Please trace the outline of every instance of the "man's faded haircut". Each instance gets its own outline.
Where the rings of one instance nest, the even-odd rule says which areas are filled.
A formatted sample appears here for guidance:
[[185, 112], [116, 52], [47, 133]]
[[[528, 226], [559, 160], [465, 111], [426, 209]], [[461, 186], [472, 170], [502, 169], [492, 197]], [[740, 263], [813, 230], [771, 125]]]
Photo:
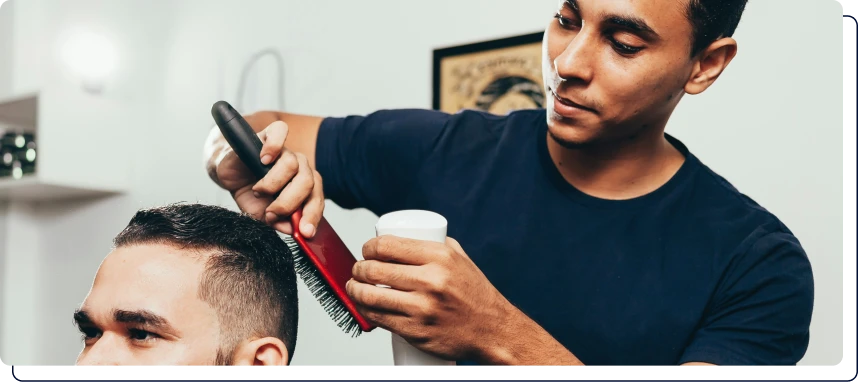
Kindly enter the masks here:
[[138, 211], [127, 226], [114, 240], [114, 246], [121, 247], [145, 244], [161, 244], [208, 255], [199, 290], [199, 298], [212, 306], [217, 311], [222, 337], [215, 364], [224, 365], [229, 363], [237, 346], [243, 341], [251, 338], [276, 337], [283, 341], [288, 349], [290, 363], [295, 350], [298, 318], [298, 304], [296, 276], [290, 249], [273, 228], [248, 216], [219, 207], [197, 204], [175, 204], [167, 206]]

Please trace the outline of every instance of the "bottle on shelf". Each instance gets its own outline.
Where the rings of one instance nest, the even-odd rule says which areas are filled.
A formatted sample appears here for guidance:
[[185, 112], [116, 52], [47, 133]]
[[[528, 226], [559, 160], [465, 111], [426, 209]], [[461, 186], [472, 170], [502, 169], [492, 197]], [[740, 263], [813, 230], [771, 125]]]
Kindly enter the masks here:
[[0, 178], [6, 177], [10, 177], [14, 179], [20, 179], [26, 174], [31, 174], [35, 172], [36, 158], [37, 154], [35, 136], [30, 133], [24, 133], [20, 131], [6, 131], [0, 138]]

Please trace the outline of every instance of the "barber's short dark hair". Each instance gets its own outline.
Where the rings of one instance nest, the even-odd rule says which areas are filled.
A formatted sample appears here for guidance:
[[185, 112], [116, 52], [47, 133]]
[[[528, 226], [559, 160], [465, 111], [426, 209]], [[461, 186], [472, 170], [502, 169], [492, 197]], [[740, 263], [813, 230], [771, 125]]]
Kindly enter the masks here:
[[216, 364], [228, 364], [240, 341], [253, 337], [276, 337], [283, 341], [288, 349], [290, 363], [295, 350], [298, 318], [298, 303], [296, 275], [290, 249], [273, 228], [244, 214], [240, 214], [221, 207], [196, 204], [174, 204], [166, 206], [138, 211], [127, 226], [114, 240], [114, 246], [120, 247], [144, 244], [160, 244], [210, 254], [200, 283], [199, 296], [216, 310], [224, 337], [217, 354]]
[[748, 0], [689, 0], [687, 15], [693, 29], [693, 39], [691, 56], [694, 56], [701, 52], [712, 43], [721, 38], [732, 37], [738, 26]]

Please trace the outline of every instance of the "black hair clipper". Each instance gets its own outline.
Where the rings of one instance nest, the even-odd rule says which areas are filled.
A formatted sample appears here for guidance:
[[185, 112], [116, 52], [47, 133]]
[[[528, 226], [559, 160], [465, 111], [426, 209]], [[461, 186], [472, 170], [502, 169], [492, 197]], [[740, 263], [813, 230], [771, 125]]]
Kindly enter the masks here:
[[249, 124], [246, 121], [230, 104], [224, 101], [219, 101], [212, 106], [212, 115], [217, 125], [225, 138], [240, 159], [253, 173], [256, 177], [260, 179], [264, 177], [273, 165], [263, 165], [259, 157], [263, 144]]

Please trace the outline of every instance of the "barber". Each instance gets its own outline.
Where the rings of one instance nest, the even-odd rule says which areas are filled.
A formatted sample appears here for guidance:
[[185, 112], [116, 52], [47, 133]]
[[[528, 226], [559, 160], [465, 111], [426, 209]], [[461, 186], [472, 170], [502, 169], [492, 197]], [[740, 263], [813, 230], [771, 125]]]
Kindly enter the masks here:
[[813, 280], [809, 262], [801, 245], [784, 224], [705, 165], [680, 141], [664, 132], [667, 121], [684, 95], [703, 93], [724, 72], [738, 50], [732, 37], [746, 1], [713, 1], [665, 0], [627, 1], [570, 0], [563, 3], [545, 31], [544, 81], [549, 99], [545, 110], [523, 110], [501, 117], [468, 110], [454, 115], [428, 110], [390, 110], [345, 118], [323, 118], [279, 112], [260, 112], [246, 117], [263, 141], [262, 163], [275, 165], [265, 178], [256, 183], [214, 127], [206, 145], [209, 176], [231, 194], [241, 209], [290, 234], [289, 215], [302, 209], [301, 234], [313, 238], [327, 198], [346, 209], [365, 208], [378, 215], [407, 208], [436, 211], [448, 219], [450, 239], [444, 244], [391, 237], [375, 238], [366, 243], [346, 289], [368, 321], [398, 334], [423, 351], [461, 363], [567, 365], [595, 364], [662, 365], [796, 364], [806, 353], [813, 302]]

